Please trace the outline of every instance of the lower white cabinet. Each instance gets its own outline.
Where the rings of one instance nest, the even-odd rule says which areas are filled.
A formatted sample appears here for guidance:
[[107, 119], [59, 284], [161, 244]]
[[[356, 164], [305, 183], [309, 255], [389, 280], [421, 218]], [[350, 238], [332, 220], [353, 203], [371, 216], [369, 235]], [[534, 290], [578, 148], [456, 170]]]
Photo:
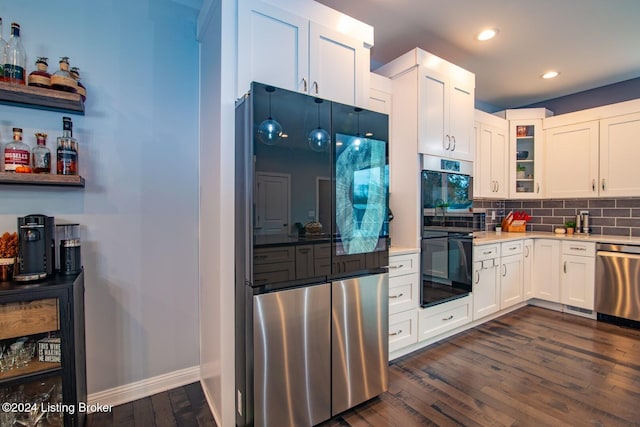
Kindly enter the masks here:
[[589, 242], [574, 242], [562, 241], [562, 270], [560, 282], [560, 286], [561, 302], [564, 304], [589, 310], [594, 310], [595, 274], [595, 243]]
[[389, 261], [389, 329], [388, 333], [390, 354], [407, 346], [414, 344], [418, 341], [418, 315], [420, 292], [420, 274], [419, 253], [415, 252], [402, 252], [395, 254], [390, 254]]
[[420, 291], [419, 272], [395, 276], [390, 276], [389, 285], [389, 314], [396, 314], [411, 309], [416, 309], [419, 305]]
[[395, 314], [390, 315], [388, 332], [389, 336], [389, 344], [388, 342], [389, 353], [392, 353], [405, 347], [416, 343], [418, 339], [418, 308]]
[[500, 280], [498, 272], [500, 264], [500, 244], [491, 244], [474, 247], [473, 311], [473, 319], [476, 320], [496, 312], [500, 309]]
[[533, 293], [535, 298], [558, 303], [560, 302], [560, 241], [552, 239], [536, 239], [534, 245], [535, 258], [534, 259], [533, 284]]
[[523, 301], [523, 259], [522, 255], [523, 247], [523, 242], [519, 239], [518, 241], [506, 242], [501, 244], [500, 279], [500, 309], [504, 309]]
[[523, 242], [523, 299], [526, 300], [530, 299], [534, 297], [533, 281], [534, 255], [534, 239], [524, 239]]
[[466, 296], [455, 300], [418, 310], [419, 317], [418, 322], [418, 341], [426, 340], [465, 324], [471, 322], [472, 318], [472, 301], [471, 296]]

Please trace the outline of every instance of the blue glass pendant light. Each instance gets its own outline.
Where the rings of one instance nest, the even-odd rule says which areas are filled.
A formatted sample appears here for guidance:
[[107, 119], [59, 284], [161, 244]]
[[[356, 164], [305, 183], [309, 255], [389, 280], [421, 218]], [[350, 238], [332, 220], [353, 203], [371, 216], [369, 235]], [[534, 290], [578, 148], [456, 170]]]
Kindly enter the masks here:
[[273, 119], [271, 115], [271, 95], [276, 89], [272, 86], [268, 86], [264, 89], [269, 93], [269, 114], [268, 119], [263, 121], [259, 126], [257, 132], [258, 139], [265, 145], [275, 145], [281, 138], [283, 133], [283, 129], [279, 122]]
[[308, 136], [308, 141], [310, 148], [314, 151], [319, 152], [323, 152], [327, 150], [329, 146], [330, 142], [330, 137], [329, 133], [325, 130], [321, 128], [320, 123], [320, 105], [324, 100], [317, 98], [315, 99], [318, 109], [318, 127], [310, 132]]

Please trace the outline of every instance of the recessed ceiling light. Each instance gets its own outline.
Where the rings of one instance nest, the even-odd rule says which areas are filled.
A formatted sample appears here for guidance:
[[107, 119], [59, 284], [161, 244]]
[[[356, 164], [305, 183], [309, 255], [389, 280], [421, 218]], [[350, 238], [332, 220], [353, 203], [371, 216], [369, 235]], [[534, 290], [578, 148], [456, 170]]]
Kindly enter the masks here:
[[540, 76], [544, 79], [551, 79], [557, 77], [559, 74], [559, 72], [555, 71], [549, 71]]
[[497, 35], [498, 31], [497, 29], [492, 28], [490, 29], [486, 29], [480, 32], [476, 37], [477, 40], [481, 41], [485, 41], [489, 40], [493, 38]]

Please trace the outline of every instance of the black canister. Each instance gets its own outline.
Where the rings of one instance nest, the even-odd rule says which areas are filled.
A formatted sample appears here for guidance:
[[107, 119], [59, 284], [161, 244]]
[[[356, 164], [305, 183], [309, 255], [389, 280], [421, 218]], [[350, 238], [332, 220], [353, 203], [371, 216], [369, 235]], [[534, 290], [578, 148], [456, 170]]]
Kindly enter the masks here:
[[79, 234], [79, 224], [61, 224], [56, 225], [58, 234], [59, 244], [59, 273], [65, 275], [70, 275], [79, 273], [82, 269], [81, 256], [81, 248]]

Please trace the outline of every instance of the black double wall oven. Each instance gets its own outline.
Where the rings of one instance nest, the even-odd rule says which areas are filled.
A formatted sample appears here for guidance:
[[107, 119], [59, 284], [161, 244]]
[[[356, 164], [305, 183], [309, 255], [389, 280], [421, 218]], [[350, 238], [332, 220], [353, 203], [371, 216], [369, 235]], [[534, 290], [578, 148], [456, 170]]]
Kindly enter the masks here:
[[427, 307], [463, 297], [472, 291], [473, 243], [473, 231], [480, 229], [483, 218], [480, 214], [474, 214], [472, 208], [473, 179], [472, 175], [473, 163], [423, 155], [422, 160], [421, 183], [423, 215], [423, 225], [421, 243], [421, 273], [422, 277], [421, 306]]

